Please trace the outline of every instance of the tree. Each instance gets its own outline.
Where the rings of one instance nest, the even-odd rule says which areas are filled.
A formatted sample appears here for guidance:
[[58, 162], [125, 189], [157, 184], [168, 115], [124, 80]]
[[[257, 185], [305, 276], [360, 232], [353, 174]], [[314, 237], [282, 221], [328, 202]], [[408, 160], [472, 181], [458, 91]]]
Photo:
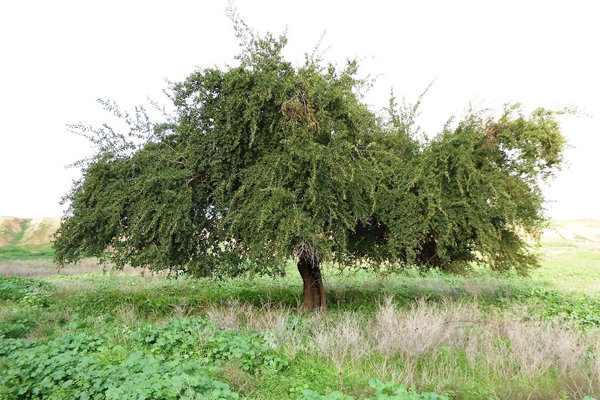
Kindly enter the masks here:
[[561, 165], [564, 142], [552, 112], [539, 109], [526, 119], [516, 107], [508, 108], [498, 120], [473, 112], [453, 129], [448, 124], [434, 140], [419, 140], [413, 122], [418, 108], [399, 107], [391, 100], [387, 117], [379, 117], [362, 102], [359, 93], [364, 81], [357, 78], [357, 62], [351, 61], [341, 70], [310, 55], [301, 67], [295, 67], [281, 56], [286, 37], [257, 37], [238, 19], [234, 25], [243, 44], [237, 67], [200, 69], [170, 88], [176, 115], [151, 124], [142, 108], [133, 116], [121, 113], [111, 102], [103, 105], [130, 124], [130, 133], [120, 134], [106, 126], [96, 130], [81, 126], [77, 129], [98, 145], [97, 155], [81, 164], [83, 175], [65, 198], [71, 205], [55, 237], [56, 260], [61, 265], [90, 255], [119, 266], [128, 265], [184, 272], [202, 276], [232, 276], [248, 273], [276, 275], [285, 273], [285, 263], [294, 257], [304, 284], [304, 310], [325, 310], [326, 304], [320, 265], [324, 262], [364, 268], [392, 268], [405, 265], [449, 268], [484, 260], [492, 269], [505, 270], [513, 267], [523, 273], [537, 262], [518, 233], [520, 229], [535, 234], [543, 220], [543, 199], [538, 185]]

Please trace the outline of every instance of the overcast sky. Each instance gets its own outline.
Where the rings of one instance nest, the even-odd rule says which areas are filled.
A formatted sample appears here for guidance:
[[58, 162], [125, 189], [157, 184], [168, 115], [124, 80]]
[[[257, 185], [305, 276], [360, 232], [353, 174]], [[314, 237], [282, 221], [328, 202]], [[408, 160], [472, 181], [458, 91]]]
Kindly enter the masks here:
[[[568, 165], [545, 191], [550, 218], [600, 217], [600, 66], [598, 8], [595, 1], [349, 1], [239, 1], [235, 3], [244, 20], [259, 33], [288, 31], [289, 44], [285, 52], [291, 60], [301, 64], [304, 52], [310, 52], [324, 32], [325, 58], [341, 64], [347, 58], [360, 58], [363, 73], [378, 77], [367, 99], [375, 111], [386, 104], [391, 87], [399, 97], [415, 100], [434, 78], [435, 82], [424, 101], [420, 124], [432, 136], [452, 114], [460, 116], [470, 103], [480, 108], [500, 109], [505, 102], [522, 102], [528, 111], [540, 105], [549, 108], [576, 105], [591, 117], [561, 117], [563, 131], [572, 146], [567, 153]], [[231, 63], [239, 48], [232, 27], [225, 14], [226, 1], [23, 1], [1, 2], [0, 11], [0, 215], [27, 217], [62, 215], [59, 199], [68, 191], [79, 171], [65, 169], [66, 165], [89, 153], [88, 143], [66, 130], [67, 123], [99, 123], [108, 118], [95, 99], [113, 99], [126, 108], [147, 102], [147, 97], [160, 100], [167, 80], [179, 81], [196, 68]]]

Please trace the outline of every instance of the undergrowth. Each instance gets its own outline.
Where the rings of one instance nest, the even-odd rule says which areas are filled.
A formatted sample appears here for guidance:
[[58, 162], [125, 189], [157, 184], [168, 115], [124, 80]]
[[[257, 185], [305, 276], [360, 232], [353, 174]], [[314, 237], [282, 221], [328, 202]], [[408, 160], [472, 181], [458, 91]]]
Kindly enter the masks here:
[[227, 385], [215, 378], [216, 366], [223, 360], [237, 362], [243, 370], [251, 374], [270, 372], [274, 373], [286, 367], [287, 361], [277, 356], [260, 335], [219, 330], [202, 319], [180, 319], [162, 327], [147, 325], [125, 330], [115, 327], [101, 335], [75, 331], [47, 340], [27, 341], [20, 339], [6, 339], [0, 342], [0, 399], [56, 398], [159, 399], [201, 398], [214, 399], [236, 399], [240, 397]]
[[428, 276], [417, 275], [371, 280], [356, 275], [343, 284], [343, 277], [331, 279], [328, 289], [329, 312], [323, 316], [295, 311], [301, 298], [301, 288], [292, 280], [269, 281], [261, 278], [220, 281], [147, 275], [96, 274], [73, 276], [50, 276], [39, 279], [0, 276], [0, 399], [144, 398], [149, 399], [355, 399], [582, 399], [600, 387], [599, 298], [582, 294], [573, 295], [534, 285], [521, 285], [511, 279], [497, 280], [493, 277], [467, 279], [434, 273]]

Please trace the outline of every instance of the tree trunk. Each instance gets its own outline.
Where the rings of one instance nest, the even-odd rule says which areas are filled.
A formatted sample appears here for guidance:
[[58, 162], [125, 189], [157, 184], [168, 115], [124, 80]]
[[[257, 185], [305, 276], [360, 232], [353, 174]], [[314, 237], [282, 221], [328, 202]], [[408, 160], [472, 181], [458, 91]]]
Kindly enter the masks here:
[[326, 311], [326, 304], [323, 283], [319, 266], [319, 260], [315, 258], [311, 258], [304, 254], [299, 256], [298, 269], [303, 280], [303, 290], [304, 300], [303, 309], [306, 311], [313, 311], [322, 312]]

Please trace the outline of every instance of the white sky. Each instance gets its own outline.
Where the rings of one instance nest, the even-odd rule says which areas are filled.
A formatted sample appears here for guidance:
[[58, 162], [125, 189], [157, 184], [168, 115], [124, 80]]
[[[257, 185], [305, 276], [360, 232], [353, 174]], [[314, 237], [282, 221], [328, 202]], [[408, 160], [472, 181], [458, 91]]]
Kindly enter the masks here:
[[[288, 31], [289, 44], [286, 51], [290, 59], [301, 62], [304, 53], [311, 51], [325, 30], [324, 47], [330, 47], [324, 58], [340, 63], [350, 56], [362, 59], [362, 71], [379, 77], [367, 100], [377, 109], [386, 104], [391, 86], [398, 97], [414, 100], [433, 79], [437, 80], [424, 101], [420, 123], [430, 135], [435, 134], [450, 115], [461, 114], [468, 104], [499, 109], [504, 102], [522, 102], [527, 109], [576, 105], [593, 116], [586, 118], [562, 117], [563, 130], [573, 147], [566, 153], [569, 165], [547, 189], [548, 215], [554, 218], [600, 217], [600, 155], [600, 21], [600, 10], [595, 1], [364, 1], [237, 1], [236, 5], [245, 21], [260, 33]], [[146, 96], [160, 100], [165, 78], [177, 82], [198, 67], [222, 66], [239, 52], [231, 24], [225, 16], [225, 1], [21, 1], [0, 2], [0, 215], [28, 217], [62, 215], [59, 199], [68, 190], [78, 171], [64, 169], [66, 165], [89, 153], [88, 143], [68, 132], [65, 124], [81, 122], [102, 122], [107, 118], [95, 98], [113, 99], [125, 107], [146, 103]]]

